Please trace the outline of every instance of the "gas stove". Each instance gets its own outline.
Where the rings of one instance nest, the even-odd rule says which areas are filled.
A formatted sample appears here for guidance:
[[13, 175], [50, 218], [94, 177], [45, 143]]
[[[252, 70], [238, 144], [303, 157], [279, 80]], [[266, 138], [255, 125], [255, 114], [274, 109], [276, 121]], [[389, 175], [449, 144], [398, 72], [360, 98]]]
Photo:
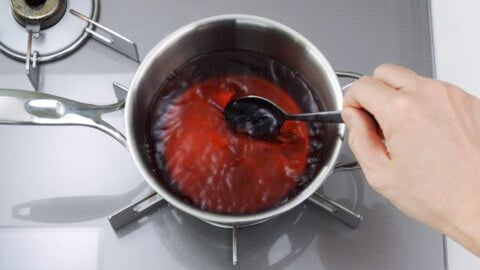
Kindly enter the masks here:
[[[237, 229], [232, 240], [232, 230], [212, 226], [161, 203], [158, 198], [147, 200], [146, 216], [124, 225], [126, 216], [119, 218], [117, 211], [149, 195], [150, 191], [135, 167], [128, 152], [118, 143], [95, 130], [80, 127], [0, 126], [0, 166], [2, 173], [0, 184], [0, 269], [159, 269], [232, 269], [232, 255], [236, 257], [238, 269], [445, 269], [444, 240], [442, 236], [405, 216], [373, 191], [366, 183], [360, 170], [343, 170], [332, 175], [318, 192], [318, 199], [306, 203], [285, 214], [258, 225]], [[323, 52], [335, 69], [348, 70], [369, 74], [378, 63], [393, 62], [409, 67], [421, 74], [431, 76], [433, 72], [429, 1], [356, 1], [352, 0], [292, 1], [171, 1], [49, 0], [45, 1], [5, 0], [0, 15], [0, 88], [38, 91], [93, 104], [108, 104], [117, 101], [112, 86], [114, 82], [128, 86], [141, 60], [155, 44], [172, 31], [192, 21], [217, 14], [239, 13], [263, 16], [288, 25], [307, 37]], [[123, 131], [123, 117], [120, 112], [104, 116], [106, 121]], [[52, 5], [37, 20], [28, 5]], [[340, 159], [348, 163], [353, 157], [346, 146]], [[333, 207], [350, 218], [345, 219], [328, 211], [329, 207]], [[352, 211], [363, 216], [363, 222], [356, 228], [358, 218]], [[326, 196], [334, 198], [333, 205], [323, 200]]]

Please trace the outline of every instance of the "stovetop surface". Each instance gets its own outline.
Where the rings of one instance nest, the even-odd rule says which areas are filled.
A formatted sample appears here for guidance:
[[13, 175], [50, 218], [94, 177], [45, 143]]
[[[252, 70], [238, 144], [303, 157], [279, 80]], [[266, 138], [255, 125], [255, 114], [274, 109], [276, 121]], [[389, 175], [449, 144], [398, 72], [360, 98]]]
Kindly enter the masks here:
[[[141, 221], [127, 226], [115, 234], [105, 217], [148, 191], [129, 154], [120, 144], [96, 130], [80, 127], [48, 127], [0, 126], [0, 269], [231, 269], [231, 234], [229, 230], [213, 227], [166, 206]], [[155, 0], [127, 1], [102, 0], [99, 22], [136, 41], [141, 60], [155, 44], [172, 31], [194, 20], [217, 14], [236, 13], [259, 15], [279, 21], [302, 33], [322, 51], [335, 69], [370, 74], [377, 65], [388, 62], [404, 65], [423, 75], [432, 76], [432, 55], [428, 1], [408, 0], [363, 1], [349, 0], [293, 1], [201, 1]], [[402, 214], [370, 188], [359, 171], [335, 174], [325, 183], [324, 192], [348, 206], [352, 206], [356, 187], [358, 191], [356, 210], [365, 218], [358, 230], [353, 230], [330, 218], [312, 204], [306, 203], [284, 215], [257, 226], [240, 229], [239, 234], [239, 269], [444, 269], [444, 253], [442, 236]], [[128, 86], [139, 64], [90, 39], [81, 49], [63, 60], [41, 65], [40, 91], [90, 103], [103, 104], [115, 101], [111, 83], [118, 82]], [[24, 64], [0, 55], [0, 88], [32, 89], [24, 72]], [[122, 129], [123, 113], [113, 113], [105, 119]], [[345, 150], [342, 158], [350, 159], [352, 154]]]

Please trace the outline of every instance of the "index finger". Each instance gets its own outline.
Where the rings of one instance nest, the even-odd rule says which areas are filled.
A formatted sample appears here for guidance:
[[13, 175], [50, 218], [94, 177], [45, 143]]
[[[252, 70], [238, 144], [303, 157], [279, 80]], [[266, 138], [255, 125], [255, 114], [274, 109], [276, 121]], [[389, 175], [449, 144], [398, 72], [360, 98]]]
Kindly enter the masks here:
[[400, 92], [380, 81], [371, 77], [366, 76], [354, 82], [347, 92], [344, 98], [344, 107], [351, 107], [359, 109], [364, 109], [374, 116], [380, 125], [385, 116], [386, 110], [391, 102]]
[[376, 68], [373, 74], [373, 77], [380, 80], [393, 88], [400, 90], [415, 90], [415, 85], [419, 77], [415, 72], [411, 70], [401, 66], [392, 64], [382, 64]]

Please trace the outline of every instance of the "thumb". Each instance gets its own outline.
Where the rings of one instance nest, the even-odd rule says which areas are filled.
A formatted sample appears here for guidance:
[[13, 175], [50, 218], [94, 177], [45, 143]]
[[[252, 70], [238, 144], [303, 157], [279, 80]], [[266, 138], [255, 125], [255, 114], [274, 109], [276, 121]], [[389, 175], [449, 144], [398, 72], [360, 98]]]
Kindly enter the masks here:
[[389, 159], [388, 153], [385, 145], [383, 142], [382, 137], [378, 134], [375, 120], [365, 111], [361, 109], [349, 107], [345, 107], [342, 113], [342, 117], [349, 130], [348, 141], [350, 147], [356, 158], [364, 170], [368, 170], [376, 168], [385, 164]]

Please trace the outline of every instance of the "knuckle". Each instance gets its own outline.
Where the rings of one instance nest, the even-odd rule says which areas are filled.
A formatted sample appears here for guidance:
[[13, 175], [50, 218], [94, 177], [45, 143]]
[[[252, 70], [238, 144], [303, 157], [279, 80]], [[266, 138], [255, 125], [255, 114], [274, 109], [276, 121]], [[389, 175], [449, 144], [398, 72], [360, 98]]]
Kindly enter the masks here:
[[354, 82], [352, 86], [352, 87], [356, 87], [358, 88], [370, 85], [373, 82], [374, 78], [369, 76], [364, 76]]
[[364, 89], [370, 86], [372, 82], [373, 78], [365, 76], [357, 80], [349, 87], [344, 96], [344, 103], [347, 104], [351, 103], [351, 101], [356, 99], [356, 97], [362, 93]]
[[371, 77], [367, 76], [364, 76], [354, 82], [349, 88], [346, 94], [346, 96], [353, 95], [360, 91], [363, 91], [363, 89], [370, 87], [374, 82], [375, 79]]
[[357, 81], [364, 84], [371, 84], [375, 79], [373, 77], [369, 76], [364, 76]]
[[392, 101], [392, 106], [395, 114], [399, 113], [397, 114], [412, 112], [410, 111], [415, 110], [413, 101], [407, 97], [405, 96], [397, 96], [399, 97], [395, 97]]
[[384, 133], [386, 138], [391, 136], [392, 131], [398, 130], [398, 127], [410, 126], [410, 127], [414, 126], [417, 121], [416, 120], [421, 114], [421, 107], [415, 99], [407, 96], [400, 96], [393, 99], [388, 115], [388, 120], [384, 130]]
[[364, 77], [361, 78], [353, 82], [351, 86], [347, 89], [345, 96], [346, 97], [352, 96], [358, 89], [362, 87]]
[[383, 64], [382, 64], [376, 67], [373, 73], [375, 77], [376, 76], [379, 76], [381, 74], [385, 74], [383, 73], [388, 72], [391, 67], [391, 64], [385, 63]]

